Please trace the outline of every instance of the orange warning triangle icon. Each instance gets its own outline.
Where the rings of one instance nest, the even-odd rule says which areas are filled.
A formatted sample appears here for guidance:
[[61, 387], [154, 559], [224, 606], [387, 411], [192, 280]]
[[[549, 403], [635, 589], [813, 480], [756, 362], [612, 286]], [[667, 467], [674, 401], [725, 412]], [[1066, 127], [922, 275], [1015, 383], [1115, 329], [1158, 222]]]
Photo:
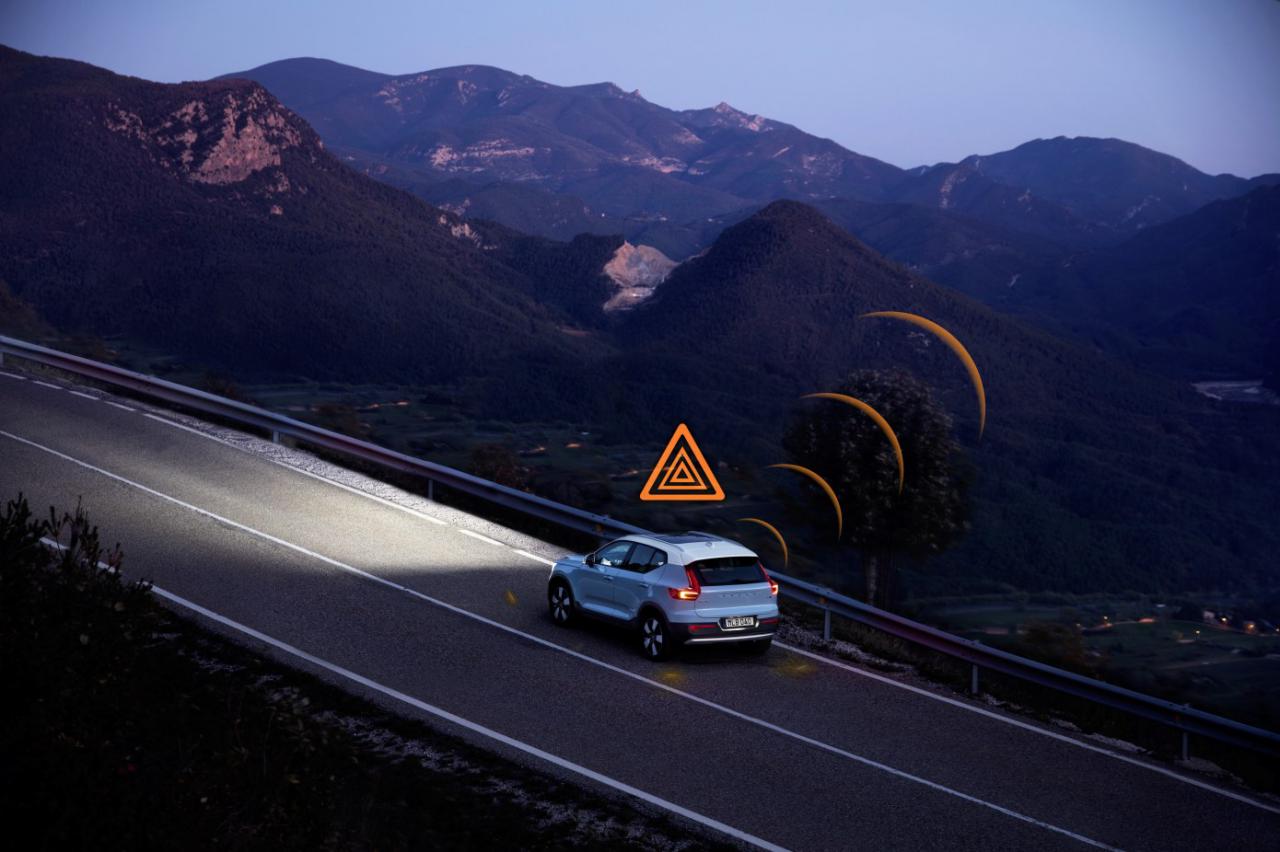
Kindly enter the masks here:
[[640, 499], [646, 501], [717, 501], [724, 499], [724, 493], [685, 423], [680, 423], [677, 427], [640, 493]]

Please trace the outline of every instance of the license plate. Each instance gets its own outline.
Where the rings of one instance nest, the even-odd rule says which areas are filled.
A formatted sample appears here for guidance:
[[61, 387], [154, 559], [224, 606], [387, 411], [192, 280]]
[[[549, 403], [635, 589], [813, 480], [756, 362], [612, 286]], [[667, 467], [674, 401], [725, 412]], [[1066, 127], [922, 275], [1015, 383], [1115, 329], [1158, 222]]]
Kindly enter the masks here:
[[722, 620], [722, 626], [727, 629], [737, 628], [752, 627], [756, 626], [756, 620], [754, 616], [737, 616], [733, 617], [727, 617]]

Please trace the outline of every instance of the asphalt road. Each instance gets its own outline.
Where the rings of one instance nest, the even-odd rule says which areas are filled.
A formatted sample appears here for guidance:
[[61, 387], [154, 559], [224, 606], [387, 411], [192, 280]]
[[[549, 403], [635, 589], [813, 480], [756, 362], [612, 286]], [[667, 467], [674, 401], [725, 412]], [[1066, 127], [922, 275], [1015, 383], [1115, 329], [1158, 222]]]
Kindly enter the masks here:
[[410, 511], [165, 421], [134, 403], [14, 371], [10, 364], [0, 374], [0, 499], [24, 491], [35, 505], [70, 507], [81, 497], [96, 524], [125, 547], [127, 574], [151, 578], [178, 606], [199, 607], [226, 630], [292, 664], [321, 673], [500, 752], [679, 813], [706, 825], [731, 829], [746, 844], [801, 849], [1271, 849], [1280, 835], [1280, 808], [1248, 794], [979, 705], [783, 647], [755, 660], [719, 651], [656, 666], [638, 657], [628, 637], [607, 629], [560, 630], [546, 617], [544, 596], [549, 548], [455, 511]]

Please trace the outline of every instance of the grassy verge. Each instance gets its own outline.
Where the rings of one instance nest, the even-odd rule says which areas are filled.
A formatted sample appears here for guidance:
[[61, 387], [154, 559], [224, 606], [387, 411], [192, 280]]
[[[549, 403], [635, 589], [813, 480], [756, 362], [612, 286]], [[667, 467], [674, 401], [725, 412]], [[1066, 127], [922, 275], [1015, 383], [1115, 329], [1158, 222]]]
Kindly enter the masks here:
[[[83, 513], [37, 520], [20, 498], [0, 510], [0, 650], [7, 695], [1, 734], [3, 786], [10, 835], [39, 839], [34, 848], [402, 849], [407, 848], [575, 848], [692, 849], [723, 848], [675, 823], [483, 751], [412, 720], [401, 718], [311, 677], [266, 660], [180, 619], [156, 603], [144, 582], [124, 582], [117, 571], [99, 570], [99, 562], [119, 567], [120, 554], [104, 552]], [[55, 554], [39, 542], [43, 536], [55, 536], [67, 549]]]

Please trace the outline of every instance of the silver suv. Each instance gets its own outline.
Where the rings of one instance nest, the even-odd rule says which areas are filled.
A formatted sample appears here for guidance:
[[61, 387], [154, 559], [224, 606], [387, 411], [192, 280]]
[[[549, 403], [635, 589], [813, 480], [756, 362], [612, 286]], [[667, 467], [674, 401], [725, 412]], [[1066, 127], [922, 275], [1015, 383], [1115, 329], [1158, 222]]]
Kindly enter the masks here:
[[777, 585], [768, 575], [756, 554], [739, 544], [711, 534], [690, 532], [671, 535], [631, 535], [612, 541], [590, 554], [566, 556], [556, 562], [549, 577], [548, 598], [551, 617], [557, 625], [569, 626], [582, 614], [634, 626], [643, 655], [653, 660], [664, 660], [684, 644], [739, 643], [752, 652], [763, 653], [769, 649], [778, 624]]

